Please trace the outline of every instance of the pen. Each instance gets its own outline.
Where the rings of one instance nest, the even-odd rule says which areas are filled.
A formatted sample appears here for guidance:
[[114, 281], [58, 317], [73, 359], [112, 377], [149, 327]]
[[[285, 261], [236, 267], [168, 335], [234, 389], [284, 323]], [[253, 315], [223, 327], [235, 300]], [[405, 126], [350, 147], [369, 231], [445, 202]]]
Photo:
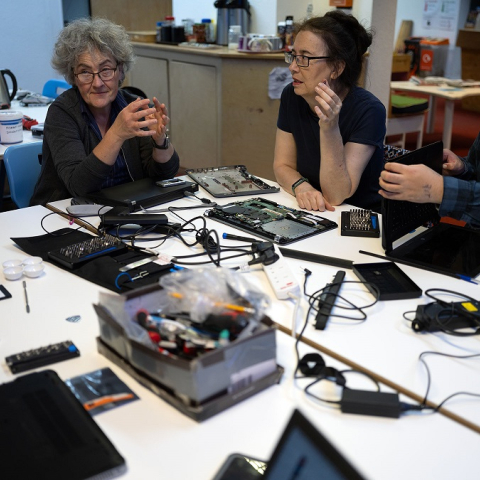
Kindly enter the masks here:
[[[255, 309], [248, 307], [241, 306], [223, 302], [214, 302], [215, 307], [216, 306], [220, 306], [228, 309], [231, 310], [239, 312], [254, 313]], [[183, 296], [182, 294], [175, 292], [171, 292], [169, 293], [172, 297], [181, 299]]]
[[471, 283], [478, 285], [480, 284], [477, 280], [472, 279], [472, 278], [465, 275], [459, 274], [457, 274], [457, 276], [458, 278], [468, 282]]
[[263, 241], [247, 237], [239, 236], [231, 234], [225, 233], [223, 233], [222, 237], [225, 239], [229, 239], [247, 242], [252, 243], [260, 243]]
[[83, 404], [84, 408], [88, 411], [96, 408], [100, 406], [118, 401], [128, 400], [133, 398], [135, 396], [131, 393], [118, 393], [120, 394], [107, 395], [87, 402]]
[[26, 285], [26, 281], [23, 281], [23, 285], [25, 300], [26, 308], [26, 312], [29, 313], [30, 313], [30, 307], [29, 305], [27, 292]]

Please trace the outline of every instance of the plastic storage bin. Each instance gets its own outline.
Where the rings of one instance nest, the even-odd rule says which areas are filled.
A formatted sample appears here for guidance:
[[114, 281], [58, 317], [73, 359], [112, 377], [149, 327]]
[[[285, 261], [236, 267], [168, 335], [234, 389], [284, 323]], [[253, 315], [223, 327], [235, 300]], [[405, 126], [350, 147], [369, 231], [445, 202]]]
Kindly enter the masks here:
[[432, 76], [436, 76], [443, 77], [445, 72], [446, 63], [448, 55], [449, 43], [449, 39], [439, 38], [426, 38], [420, 41], [420, 59], [418, 75], [421, 77]]
[[[281, 376], [282, 369], [276, 365], [276, 344], [274, 327], [261, 323], [255, 332], [243, 339], [234, 341], [223, 347], [203, 354], [191, 360], [174, 356], [167, 356], [128, 337], [123, 327], [103, 305], [94, 305], [100, 327], [100, 335], [97, 339], [98, 351], [132, 375], [135, 379], [187, 415], [196, 420], [203, 420], [278, 382]], [[129, 312], [133, 305], [150, 304], [156, 297], [160, 287], [156, 285], [118, 296], [122, 305], [117, 315]]]

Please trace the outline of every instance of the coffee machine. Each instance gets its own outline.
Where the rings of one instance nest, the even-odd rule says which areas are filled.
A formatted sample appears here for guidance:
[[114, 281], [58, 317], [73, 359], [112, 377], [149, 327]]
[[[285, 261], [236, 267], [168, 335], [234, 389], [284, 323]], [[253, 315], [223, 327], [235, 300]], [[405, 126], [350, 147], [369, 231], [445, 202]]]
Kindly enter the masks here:
[[249, 0], [216, 0], [214, 6], [218, 9], [217, 16], [217, 28], [216, 43], [220, 45], [228, 45], [228, 32], [231, 25], [241, 25], [242, 36], [250, 32], [251, 14]]

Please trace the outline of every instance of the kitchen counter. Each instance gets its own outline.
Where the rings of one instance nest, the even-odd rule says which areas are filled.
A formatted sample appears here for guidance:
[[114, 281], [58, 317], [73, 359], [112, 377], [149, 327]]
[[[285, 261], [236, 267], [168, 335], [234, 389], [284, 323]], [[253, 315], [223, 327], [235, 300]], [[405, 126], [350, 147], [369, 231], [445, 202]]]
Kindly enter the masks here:
[[141, 48], [166, 51], [173, 52], [191, 53], [199, 55], [203, 55], [222, 58], [242, 59], [265, 60], [279, 60], [284, 61], [284, 53], [282, 52], [275, 53], [251, 52], [241, 52], [229, 49], [225, 46], [215, 46], [215, 48], [189, 47], [167, 44], [163, 44], [140, 42], [132, 42], [135, 48]]
[[243, 53], [230, 50], [226, 47], [211, 50], [164, 44], [133, 42], [134, 50], [137, 60], [132, 70], [127, 74], [126, 83], [141, 89], [151, 98], [155, 96], [167, 106], [171, 121], [169, 127], [172, 142], [179, 153], [181, 166], [187, 168], [197, 168], [226, 165], [246, 165], [249, 172], [264, 178], [273, 179], [273, 159], [279, 100], [268, 98], [269, 73], [275, 68], [288, 68], [283, 53]]

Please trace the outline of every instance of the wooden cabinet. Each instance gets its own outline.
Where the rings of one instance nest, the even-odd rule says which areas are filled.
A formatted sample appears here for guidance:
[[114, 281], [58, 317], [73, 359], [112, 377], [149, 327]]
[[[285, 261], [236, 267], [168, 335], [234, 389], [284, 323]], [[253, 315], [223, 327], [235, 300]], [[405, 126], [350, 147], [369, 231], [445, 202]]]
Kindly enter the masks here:
[[[462, 78], [465, 80], [469, 79], [480, 80], [480, 31], [469, 29], [463, 29], [459, 31], [457, 39], [457, 46], [461, 47], [462, 71]], [[480, 112], [480, 97], [472, 97], [474, 96], [462, 99], [462, 107], [468, 110]]]
[[201, 51], [173, 46], [138, 43], [133, 43], [137, 60], [133, 68], [127, 75], [126, 83], [142, 89], [150, 97], [155, 96], [167, 105], [171, 121], [169, 130], [172, 141], [179, 154], [181, 166], [187, 168], [196, 168], [225, 165], [244, 164], [251, 173], [273, 180], [273, 160], [276, 126], [279, 104], [279, 99], [271, 100], [268, 95], [269, 74], [274, 67], [286, 67], [282, 54], [242, 54], [225, 49]]

